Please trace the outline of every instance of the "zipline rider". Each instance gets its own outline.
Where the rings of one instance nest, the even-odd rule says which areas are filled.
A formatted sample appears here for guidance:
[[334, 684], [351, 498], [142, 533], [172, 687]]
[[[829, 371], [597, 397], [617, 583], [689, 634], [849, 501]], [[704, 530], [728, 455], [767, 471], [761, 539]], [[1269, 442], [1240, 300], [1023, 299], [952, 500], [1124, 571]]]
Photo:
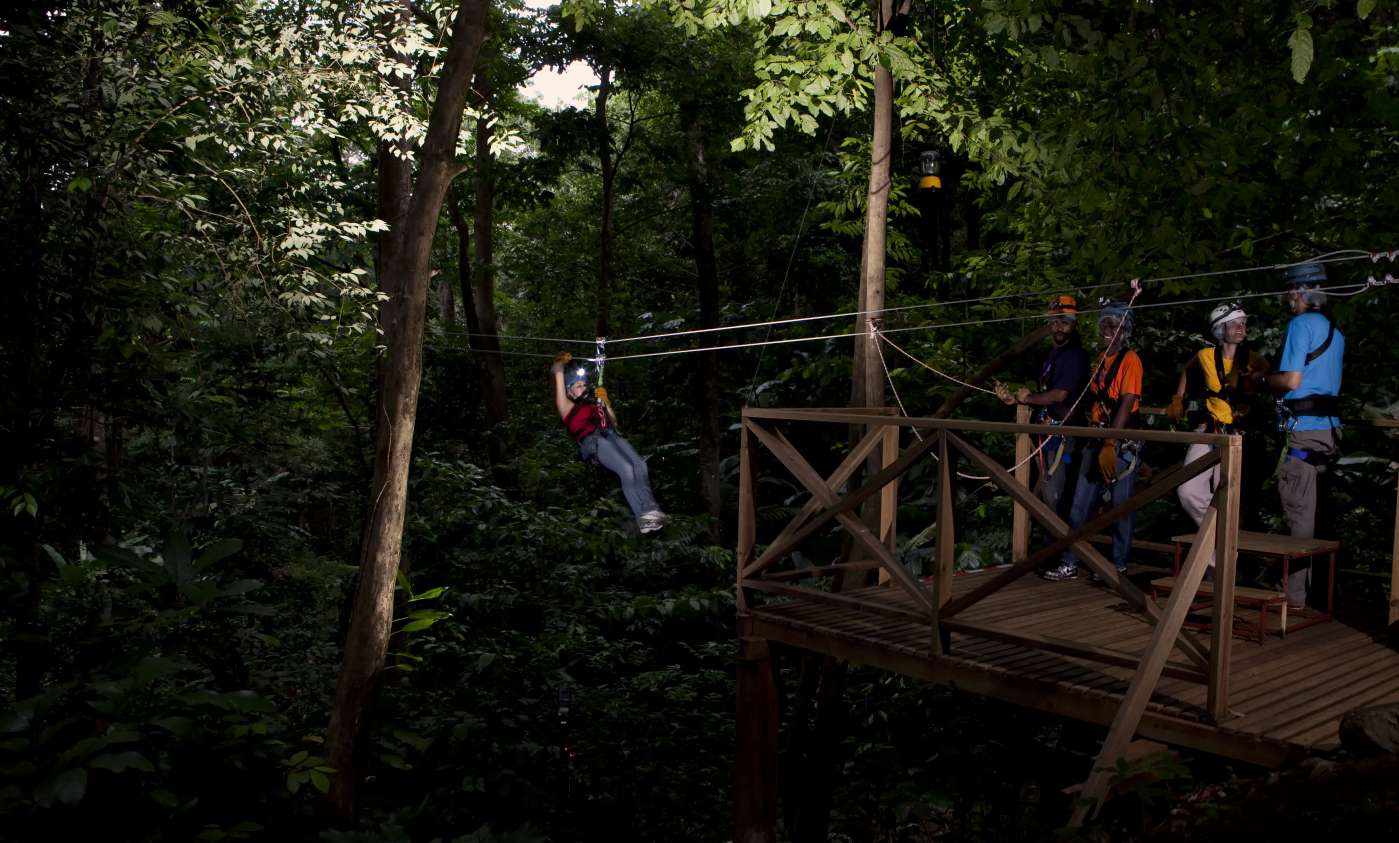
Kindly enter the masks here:
[[[1322, 312], [1327, 296], [1319, 287], [1328, 277], [1322, 264], [1308, 262], [1288, 267], [1284, 273], [1289, 287], [1287, 302], [1294, 315], [1288, 326], [1278, 370], [1261, 379], [1282, 396], [1278, 403], [1280, 426], [1286, 435], [1286, 452], [1278, 472], [1278, 489], [1291, 535], [1300, 538], [1314, 537], [1318, 478], [1325, 473], [1336, 457], [1340, 440], [1339, 397], [1346, 338]], [[1305, 607], [1311, 570], [1310, 566], [1292, 570], [1286, 585], [1289, 608], [1298, 609]]]
[[573, 357], [567, 352], [560, 352], [552, 365], [554, 399], [557, 412], [578, 445], [580, 459], [607, 468], [618, 476], [624, 496], [635, 518], [639, 531], [644, 534], [659, 530], [669, 519], [660, 509], [651, 490], [646, 462], [617, 430], [618, 425], [603, 387], [596, 387], [591, 397], [587, 396], [589, 386], [587, 368], [581, 365], [569, 365]]
[[[1247, 342], [1247, 313], [1239, 303], [1231, 302], [1217, 306], [1211, 313], [1209, 327], [1218, 344], [1201, 349], [1193, 356], [1182, 370], [1166, 414], [1174, 422], [1186, 417], [1196, 432], [1222, 434], [1240, 432], [1249, 421], [1257, 421], [1246, 398], [1259, 387], [1259, 380], [1271, 369], [1265, 357], [1249, 349]], [[1182, 507], [1198, 527], [1211, 503], [1219, 482], [1220, 468], [1216, 466], [1177, 487], [1177, 495]], [[1187, 413], [1185, 403], [1188, 387], [1192, 383], [1205, 393], [1202, 410]], [[1184, 460], [1186, 464], [1208, 453], [1215, 446], [1194, 443], [1187, 446]], [[1212, 578], [1214, 558], [1211, 550], [1207, 563], [1206, 580]]]
[[[1103, 357], [1089, 383], [1090, 422], [1095, 426], [1126, 432], [1136, 427], [1144, 372], [1140, 356], [1126, 345], [1134, 326], [1133, 312], [1126, 301], [1110, 301], [1099, 310], [1098, 329], [1104, 344]], [[1127, 502], [1134, 494], [1139, 442], [1111, 438], [1101, 440], [1094, 459], [1094, 443], [1086, 443], [1080, 460], [1069, 523], [1073, 530], [1088, 522], [1101, 497], [1106, 497], [1114, 507]], [[1125, 573], [1129, 559], [1136, 516], [1133, 511], [1117, 521], [1112, 528], [1112, 560], [1119, 574]], [[1069, 580], [1077, 576], [1079, 557], [1070, 549], [1063, 554], [1060, 565], [1044, 573], [1044, 578], [1053, 581]]]
[[[1078, 306], [1076, 298], [1070, 295], [1057, 295], [1049, 303], [1047, 314], [1052, 345], [1041, 363], [1036, 392], [1024, 386], [1012, 394], [1004, 384], [995, 384], [996, 395], [1007, 405], [1023, 404], [1037, 408], [1033, 419], [1035, 423], [1051, 425], [1079, 425], [1083, 423], [1083, 413], [1074, 407], [1074, 401], [1083, 390], [1089, 376], [1090, 360], [1077, 330]], [[1074, 487], [1069, 481], [1077, 470], [1076, 459], [1081, 450], [1082, 440], [1052, 435], [1047, 437], [1039, 451], [1040, 478], [1038, 489], [1041, 499], [1061, 517], [1067, 518]]]

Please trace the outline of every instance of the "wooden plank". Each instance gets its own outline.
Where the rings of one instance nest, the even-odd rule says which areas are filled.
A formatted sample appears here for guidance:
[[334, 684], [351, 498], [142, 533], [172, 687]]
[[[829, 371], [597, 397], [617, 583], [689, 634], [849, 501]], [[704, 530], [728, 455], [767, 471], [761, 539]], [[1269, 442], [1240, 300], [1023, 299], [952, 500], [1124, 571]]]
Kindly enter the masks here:
[[[1038, 565], [1071, 547], [1082, 554], [1085, 547], [1102, 558], [1088, 543], [1085, 538], [1114, 523], [1126, 515], [1173, 491], [1181, 484], [1213, 467], [1219, 460], [1218, 452], [1212, 451], [1186, 465], [1182, 466], [1134, 495], [1131, 499], [1098, 515], [1076, 529], [1072, 529], [1023, 485], [1002, 488], [1018, 501], [1034, 500], [1035, 504], [1023, 503], [1027, 510], [1057, 537], [1054, 541], [1000, 573], [991, 581], [981, 585], [971, 593], [958, 599], [946, 608], [945, 614], [950, 617], [1035, 569]], [[1115, 579], [1115, 566], [1108, 565]], [[987, 471], [987, 465], [977, 460]]]
[[[1038, 499], [1016, 483], [996, 461], [949, 432], [949, 441], [995, 479], [997, 483], [1014, 497], [1018, 497], [1035, 518], [1057, 535], [1062, 537], [1070, 532], [1068, 525]], [[1160, 610], [1128, 580], [1118, 576], [1114, 565], [1085, 541], [1079, 540], [1073, 547], [1089, 565], [1118, 593], [1139, 610], [1144, 612], [1155, 621], [1159, 622]], [[1192, 637], [1183, 632], [1173, 640], [1201, 667], [1206, 667], [1209, 657]], [[1209, 456], [1192, 461], [1191, 466], [1197, 466]]]
[[770, 581], [787, 581], [806, 578], [827, 576], [837, 573], [862, 570], [867, 570], [880, 567], [880, 563], [875, 560], [857, 560], [855, 561], [803, 568], [778, 572], [764, 572], [764, 579]]
[[[1031, 525], [1028, 511], [1018, 503], [1013, 503], [1012, 522], [1011, 554], [1013, 562], [1028, 556]], [[1022, 486], [1029, 487], [1031, 472], [1030, 458], [1033, 452], [1031, 436], [1025, 433], [1016, 434], [1015, 466], [1014, 477]], [[1018, 404], [1016, 410], [1016, 424], [1030, 424], [1030, 409], [1028, 405]]]
[[[770, 432], [755, 423], [749, 426], [755, 435], [812, 495], [818, 497], [829, 509], [841, 503], [819, 475], [780, 432]], [[835, 516], [838, 522], [887, 569], [896, 583], [907, 592], [926, 610], [931, 609], [932, 601], [923, 591], [919, 583], [863, 522], [846, 513]]]
[[1369, 691], [1315, 716], [1296, 722], [1281, 734], [1286, 740], [1308, 746], [1312, 746], [1323, 740], [1336, 738], [1340, 721], [1346, 714], [1357, 709], [1399, 702], [1399, 678], [1382, 685], [1373, 686]]
[[[1239, 530], [1238, 535], [1238, 550], [1242, 552], [1278, 556], [1288, 555], [1295, 556], [1303, 556], [1324, 553], [1340, 549], [1341, 542], [1329, 539], [1292, 537], [1288, 535]], [[1171, 538], [1174, 543], [1189, 544], [1193, 539], [1193, 534], [1182, 534]]]
[[[867, 480], [858, 488], [848, 492], [836, 506], [827, 506], [814, 516], [810, 517], [802, 527], [782, 542], [774, 541], [750, 568], [758, 571], [776, 559], [786, 555], [826, 525], [830, 520], [854, 509], [870, 496], [878, 492], [884, 484], [902, 474], [936, 444], [935, 437], [926, 437], [923, 441], [915, 444], [906, 449], [897, 462]], [[749, 575], [749, 569], [745, 569], [745, 575]]]
[[[1233, 640], [1235, 632], [1233, 627], [1239, 514], [1240, 477], [1242, 462], [1242, 436], [1230, 435], [1228, 445], [1217, 448], [1221, 456], [1220, 479], [1213, 502], [1217, 513], [1213, 552], [1215, 557], [1215, 595], [1212, 621], [1207, 709], [1215, 723], [1223, 722], [1228, 716], [1229, 689]], [[1191, 551], [1199, 550], [1202, 557], [1208, 550], [1202, 545], [1208, 541], [1202, 528]]]
[[927, 612], [917, 612], [877, 603], [864, 601], [842, 594], [827, 592], [756, 579], [750, 579], [742, 582], [743, 587], [771, 594], [846, 608], [853, 608], [894, 619], [927, 622]]
[[[1116, 649], [1078, 642], [1052, 636], [1010, 631], [990, 626], [949, 619], [944, 626], [955, 632], [1018, 644], [1029, 648], [1117, 666], [1134, 668], [1141, 662], [1141, 657], [1135, 654]], [[1202, 683], [1207, 682], [1207, 675], [1202, 671], [1185, 666], [1166, 664], [1162, 673], [1176, 678]]]
[[[1119, 697], [1074, 693], [950, 655], [931, 660], [924, 655], [907, 654], [892, 650], [840, 641], [838, 637], [784, 625], [754, 614], [754, 633], [804, 650], [821, 653], [943, 685], [975, 695], [984, 696], [1052, 714], [1104, 725], [1111, 722], [1119, 707]], [[1141, 736], [1273, 768], [1301, 757], [1301, 749], [1263, 736], [1230, 731], [1147, 709], [1137, 733]]]
[[1201, 524], [1200, 543], [1193, 547], [1181, 571], [1181, 587], [1174, 592], [1153, 632], [1149, 646], [1131, 682], [1090, 775], [1085, 783], [1081, 800], [1073, 812], [1069, 827], [1080, 828], [1091, 811], [1095, 816], [1107, 792], [1116, 763], [1132, 740], [1172, 650], [1172, 640], [1179, 635], [1197, 587], [1202, 580], [1207, 567], [1205, 557], [1214, 537], [1218, 514], [1212, 506], [1206, 510]]
[[1399, 674], [1393, 671], [1371, 676], [1348, 685], [1332, 686], [1328, 692], [1302, 700], [1297, 700], [1295, 706], [1277, 713], [1254, 724], [1258, 732], [1281, 735], [1297, 731], [1297, 724], [1313, 723], [1333, 717], [1337, 719], [1347, 712], [1357, 707], [1362, 707], [1373, 698], [1382, 698], [1399, 687]]
[[[1034, 434], [1043, 432], [1042, 426], [960, 419], [936, 419], [924, 417], [893, 417], [872, 415], [859, 410], [852, 410], [846, 413], [812, 413], [801, 410], [751, 407], [743, 409], [743, 418], [753, 419], [821, 422], [852, 425], [894, 425], [914, 427], [922, 429], [1008, 434], [1027, 433]], [[1221, 445], [1227, 444], [1227, 435], [1193, 432], [1158, 431], [1135, 427], [1131, 432], [1132, 439], [1181, 445], [1198, 444]], [[1089, 439], [1120, 438], [1122, 432], [1109, 429], [1092, 427], [1062, 426], [1055, 429], [1056, 434]]]

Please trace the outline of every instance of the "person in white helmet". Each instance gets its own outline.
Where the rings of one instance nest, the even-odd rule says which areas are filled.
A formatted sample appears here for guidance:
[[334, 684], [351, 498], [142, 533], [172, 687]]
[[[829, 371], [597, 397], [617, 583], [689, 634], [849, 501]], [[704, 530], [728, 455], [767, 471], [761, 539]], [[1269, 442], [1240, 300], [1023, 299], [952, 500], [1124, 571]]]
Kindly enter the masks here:
[[[1240, 432], [1248, 417], [1251, 406], [1245, 396], [1252, 393], [1259, 379], [1271, 369], [1265, 357], [1247, 348], [1247, 312], [1236, 302], [1218, 305], [1211, 313], [1209, 325], [1217, 344], [1202, 349], [1189, 359], [1181, 373], [1166, 415], [1175, 422], [1187, 418], [1197, 432], [1220, 433]], [[1177, 495], [1182, 507], [1198, 526], [1211, 502], [1219, 482], [1220, 468], [1216, 466], [1177, 487]], [[1192, 384], [1197, 386], [1203, 398], [1200, 410], [1187, 414], [1186, 398]], [[1209, 452], [1213, 445], [1192, 444], [1187, 447], [1185, 462], [1190, 462]], [[1212, 578], [1214, 559], [1212, 552], [1208, 559], [1207, 579]]]

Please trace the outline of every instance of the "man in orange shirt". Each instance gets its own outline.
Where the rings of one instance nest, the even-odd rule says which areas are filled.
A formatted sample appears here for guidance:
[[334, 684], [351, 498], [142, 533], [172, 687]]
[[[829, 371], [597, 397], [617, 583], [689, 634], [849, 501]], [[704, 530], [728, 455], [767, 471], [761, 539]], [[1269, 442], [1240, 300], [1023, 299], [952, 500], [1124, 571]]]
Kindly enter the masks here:
[[[1132, 333], [1134, 320], [1132, 311], [1126, 302], [1114, 301], [1106, 303], [1099, 312], [1098, 327], [1104, 346], [1103, 354], [1089, 382], [1087, 399], [1091, 402], [1088, 413], [1091, 426], [1125, 432], [1136, 426], [1143, 378], [1141, 357], [1125, 346]], [[1112, 507], [1126, 502], [1134, 494], [1138, 444], [1122, 436], [1087, 443], [1083, 450], [1069, 522], [1071, 528], [1078, 528], [1088, 521], [1101, 498], [1108, 498]], [[1112, 530], [1112, 560], [1120, 575], [1127, 570], [1135, 519], [1132, 513], [1117, 521]], [[1044, 577], [1052, 581], [1074, 579], [1078, 572], [1078, 555], [1066, 550], [1058, 567], [1045, 572]]]

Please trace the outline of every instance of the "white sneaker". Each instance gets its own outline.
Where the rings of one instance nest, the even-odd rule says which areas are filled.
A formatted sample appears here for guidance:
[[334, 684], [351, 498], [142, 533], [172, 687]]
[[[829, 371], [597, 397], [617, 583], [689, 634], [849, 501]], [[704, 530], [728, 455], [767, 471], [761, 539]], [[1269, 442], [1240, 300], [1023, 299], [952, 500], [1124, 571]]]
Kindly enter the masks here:
[[659, 510], [652, 510], [642, 514], [637, 518], [637, 522], [640, 533], [645, 534], [660, 530], [669, 520], [669, 517]]

